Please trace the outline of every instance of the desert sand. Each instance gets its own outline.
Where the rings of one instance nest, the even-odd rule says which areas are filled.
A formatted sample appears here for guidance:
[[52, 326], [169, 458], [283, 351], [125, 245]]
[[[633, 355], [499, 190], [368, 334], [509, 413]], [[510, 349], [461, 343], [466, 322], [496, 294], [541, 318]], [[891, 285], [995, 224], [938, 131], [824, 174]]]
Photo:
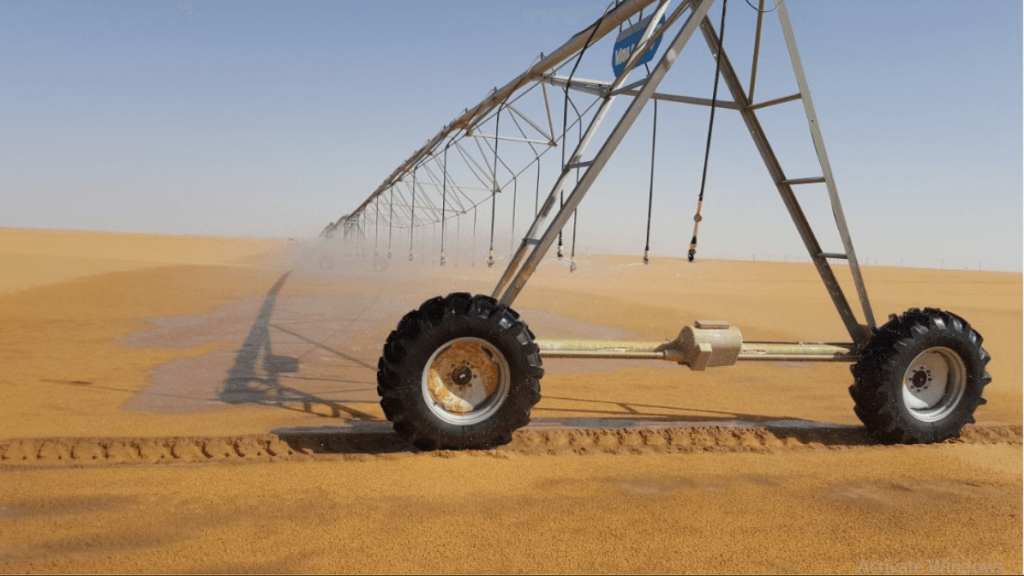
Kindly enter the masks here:
[[[385, 273], [372, 268], [372, 244], [349, 253], [308, 242], [0, 229], [0, 572], [427, 572], [623, 572], [1020, 573], [1022, 569], [1022, 275], [1015, 273], [865, 267], [865, 278], [878, 320], [915, 306], [948, 308], [971, 321], [992, 357], [987, 400], [960, 439], [928, 446], [884, 446], [871, 441], [851, 409], [849, 365], [787, 362], [751, 363], [699, 372], [665, 362], [546, 360], [541, 401], [511, 444], [494, 450], [417, 452], [395, 436], [377, 403], [374, 373], [382, 344], [401, 316], [427, 298], [455, 291], [489, 294], [501, 271], [463, 254], [442, 269], [431, 254], [411, 263], [396, 258]], [[654, 258], [648, 267], [634, 257], [589, 255], [571, 275], [566, 262], [546, 261], [514, 305], [537, 336], [666, 340], [698, 318], [722, 318], [740, 327], [746, 340], [845, 342], [845, 330], [811, 264]], [[319, 266], [328, 250], [336, 257], [333, 269]]]

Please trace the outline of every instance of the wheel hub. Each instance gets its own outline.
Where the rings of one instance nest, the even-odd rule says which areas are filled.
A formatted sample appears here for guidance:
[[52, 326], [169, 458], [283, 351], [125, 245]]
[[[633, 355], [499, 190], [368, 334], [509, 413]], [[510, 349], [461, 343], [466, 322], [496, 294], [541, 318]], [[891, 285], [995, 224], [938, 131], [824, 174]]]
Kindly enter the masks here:
[[925, 350], [915, 357], [905, 372], [903, 380], [903, 398], [905, 406], [912, 416], [922, 421], [932, 422], [942, 419], [955, 409], [963, 396], [966, 388], [966, 368], [963, 361], [957, 353], [947, 347], [934, 347]]
[[929, 383], [932, 379], [929, 370], [925, 366], [921, 366], [916, 368], [914, 373], [910, 380], [911, 385], [916, 389], [919, 390], [927, 389]]
[[466, 386], [472, 381], [473, 375], [472, 369], [468, 366], [464, 365], [456, 368], [451, 374], [451, 379], [454, 384], [458, 386]]
[[429, 409], [444, 420], [452, 423], [466, 425], [482, 421], [494, 414], [504, 401], [510, 388], [510, 371], [507, 361], [493, 345], [483, 339], [472, 337], [454, 339], [442, 346], [428, 360], [423, 377], [423, 393]]

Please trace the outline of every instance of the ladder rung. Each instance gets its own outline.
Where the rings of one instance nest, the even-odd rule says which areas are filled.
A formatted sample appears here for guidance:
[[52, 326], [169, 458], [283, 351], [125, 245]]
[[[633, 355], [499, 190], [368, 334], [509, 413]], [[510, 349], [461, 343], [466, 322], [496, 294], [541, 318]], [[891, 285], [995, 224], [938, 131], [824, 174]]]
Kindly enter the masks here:
[[566, 165], [566, 169], [568, 170], [580, 168], [585, 168], [591, 166], [593, 163], [593, 161], [583, 161], [575, 163], [570, 163]]
[[751, 110], [755, 110], [797, 100], [802, 98], [802, 94], [799, 93], [767, 101], [756, 104], [752, 104], [749, 108]]
[[848, 259], [848, 255], [844, 253], [827, 253], [823, 252], [818, 254], [819, 257], [831, 259]]
[[825, 183], [826, 181], [824, 177], [813, 177], [811, 178], [806, 178], [783, 180], [782, 183], [790, 186], [794, 185], [815, 184], [821, 183]]

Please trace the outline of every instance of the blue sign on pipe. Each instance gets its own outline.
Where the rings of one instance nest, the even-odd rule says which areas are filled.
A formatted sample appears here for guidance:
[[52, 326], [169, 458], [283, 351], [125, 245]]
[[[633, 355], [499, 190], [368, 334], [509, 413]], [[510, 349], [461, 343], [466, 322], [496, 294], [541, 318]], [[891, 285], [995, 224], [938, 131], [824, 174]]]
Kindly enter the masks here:
[[[613, 71], [616, 77], [621, 75], [634, 49], [639, 42], [652, 18], [653, 14], [620, 32], [615, 43], [612, 58]], [[634, 68], [647, 63], [652, 60], [661, 42], [662, 37], [658, 36], [651, 48], [640, 58]], [[658, 24], [658, 29], [665, 24], [665, 18], [663, 15]]]

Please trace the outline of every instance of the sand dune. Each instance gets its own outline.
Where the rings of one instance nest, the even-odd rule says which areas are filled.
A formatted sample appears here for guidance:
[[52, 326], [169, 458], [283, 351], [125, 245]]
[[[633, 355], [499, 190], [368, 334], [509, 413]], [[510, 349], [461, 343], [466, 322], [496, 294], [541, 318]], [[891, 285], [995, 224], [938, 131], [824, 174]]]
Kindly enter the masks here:
[[[382, 342], [401, 316], [427, 298], [457, 290], [489, 294], [500, 269], [394, 260], [388, 272], [376, 272], [368, 260], [337, 257], [334, 269], [319, 267], [324, 248], [296, 242], [0, 229], [0, 388], [4, 416], [0, 423], [0, 570], [6, 572], [124, 571], [511, 572], [873, 572], [1021, 572], [1022, 279], [1020, 274], [866, 267], [866, 281], [878, 319], [916, 305], [948, 308], [967, 318], [985, 338], [993, 383], [964, 438], [933, 446], [877, 446], [851, 411], [849, 365], [775, 362], [695, 372], [665, 362], [546, 360], [541, 402], [510, 445], [491, 451], [416, 453], [392, 433], [377, 403], [374, 374]], [[574, 275], [560, 261], [545, 262], [515, 305], [538, 337], [669, 339], [696, 318], [725, 318], [741, 328], [747, 340], [844, 341], [845, 330], [810, 264], [656, 259], [646, 268], [630, 257], [588, 256]]]

